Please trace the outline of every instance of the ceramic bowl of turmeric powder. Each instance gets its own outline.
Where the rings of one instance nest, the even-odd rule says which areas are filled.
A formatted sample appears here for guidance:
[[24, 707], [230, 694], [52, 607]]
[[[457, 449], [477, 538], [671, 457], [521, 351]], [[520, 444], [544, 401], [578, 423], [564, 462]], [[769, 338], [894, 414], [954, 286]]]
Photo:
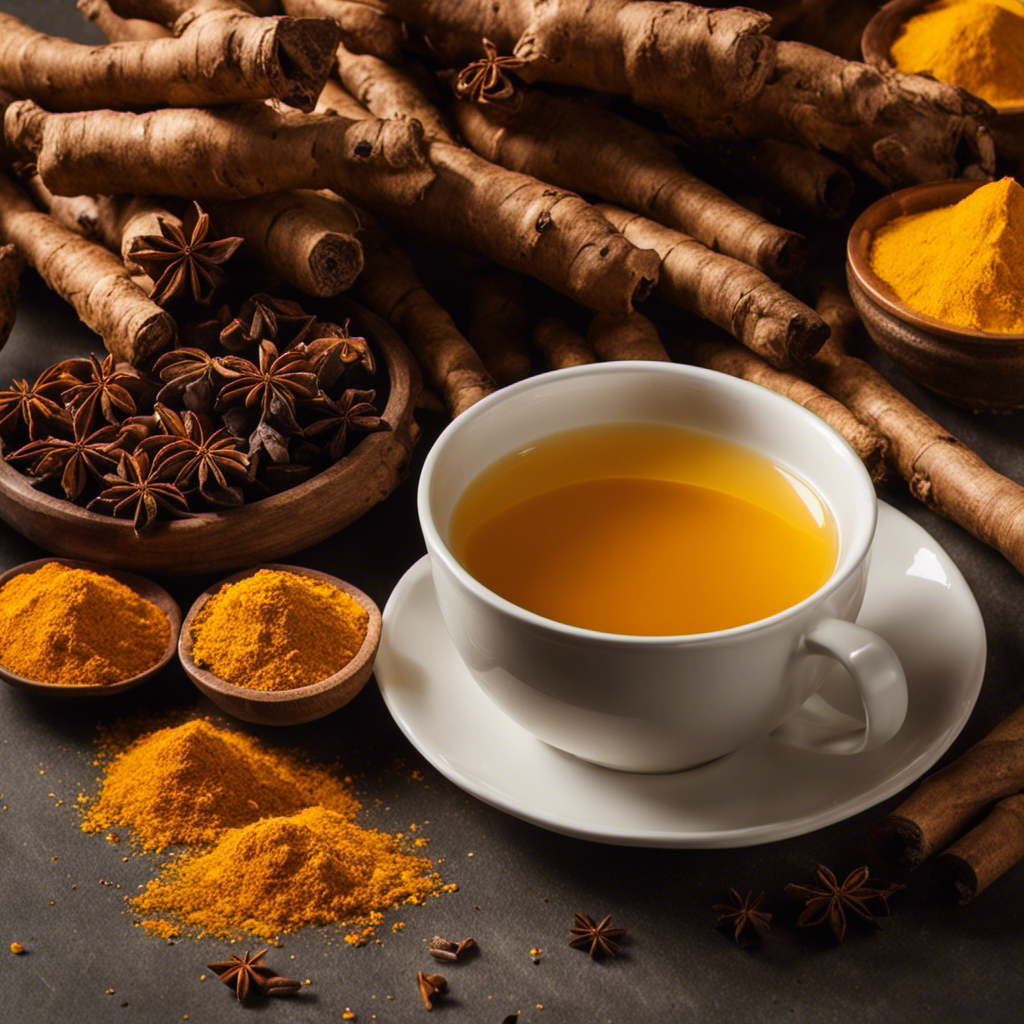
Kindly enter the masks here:
[[847, 274], [852, 298], [871, 337], [909, 376], [956, 404], [978, 411], [1024, 408], [1024, 189], [1010, 177], [994, 182], [956, 180], [919, 185], [891, 194], [866, 209], [852, 227], [847, 244]]
[[179, 659], [193, 683], [224, 711], [243, 720], [266, 725], [290, 725], [314, 720], [337, 710], [355, 697], [370, 677], [380, 637], [381, 617], [378, 607], [367, 595], [344, 581], [318, 571], [295, 566], [266, 563], [229, 577], [203, 592], [190, 608], [181, 630], [178, 646]]
[[58, 699], [77, 700], [110, 696], [124, 692], [154, 676], [175, 656], [182, 615], [175, 601], [164, 589], [141, 577], [90, 563], [49, 557], [19, 565], [0, 576], [0, 678], [19, 688]]

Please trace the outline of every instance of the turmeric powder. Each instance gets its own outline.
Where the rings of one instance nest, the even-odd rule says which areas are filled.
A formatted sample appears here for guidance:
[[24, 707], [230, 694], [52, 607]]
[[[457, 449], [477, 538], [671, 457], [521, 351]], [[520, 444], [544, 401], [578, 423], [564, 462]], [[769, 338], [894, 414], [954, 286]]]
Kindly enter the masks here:
[[133, 677], [156, 665], [167, 649], [170, 633], [169, 617], [158, 607], [112, 577], [51, 562], [35, 571], [11, 578], [0, 590], [0, 664], [13, 674], [42, 683], [65, 685], [111, 685]]
[[901, 34], [891, 46], [891, 55], [897, 68], [905, 73], [926, 72], [942, 81], [959, 86], [997, 106], [1024, 103], [1024, 7], [1016, 0], [943, 0], [907, 21]]
[[369, 618], [367, 611], [351, 596], [328, 583], [294, 573], [262, 569], [251, 576], [223, 588], [209, 600], [196, 617], [190, 631], [193, 642], [192, 657], [196, 663], [223, 680], [252, 689], [267, 691], [287, 690], [312, 684], [337, 673], [357, 653], [366, 634]]
[[905, 303], [922, 313], [955, 326], [1002, 334], [1024, 334], [1024, 188], [1008, 177], [978, 188], [954, 206], [903, 216], [881, 227], [872, 240], [869, 255], [871, 268]]

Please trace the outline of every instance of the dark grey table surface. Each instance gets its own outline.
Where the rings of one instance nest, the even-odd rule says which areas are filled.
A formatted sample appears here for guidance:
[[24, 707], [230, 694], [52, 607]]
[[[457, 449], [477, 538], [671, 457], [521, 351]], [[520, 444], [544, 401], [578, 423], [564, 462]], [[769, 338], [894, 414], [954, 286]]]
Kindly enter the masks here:
[[[424, 943], [432, 934], [478, 939], [480, 956], [447, 970], [452, 997], [434, 1012], [444, 1020], [494, 1024], [517, 1009], [525, 1022], [800, 1021], [1004, 1021], [1020, 1019], [1024, 952], [1024, 869], [1019, 866], [967, 908], [943, 908], [921, 885], [908, 888], [878, 934], [852, 926], [844, 945], [793, 927], [798, 908], [781, 894], [785, 882], [805, 879], [819, 861], [845, 873], [862, 863], [864, 831], [899, 798], [818, 832], [760, 847], [712, 851], [626, 849], [571, 839], [519, 821], [477, 801], [435, 772], [400, 735], [372, 682], [347, 708], [317, 723], [276, 731], [241, 725], [271, 743], [302, 747], [315, 758], [340, 762], [354, 774], [373, 825], [395, 831], [428, 819], [429, 851], [458, 892], [389, 913], [375, 943], [355, 949], [316, 929], [286, 936], [269, 959], [282, 972], [310, 982], [299, 997], [242, 1009], [216, 980], [199, 981], [207, 962], [239, 949], [211, 939], [161, 942], [133, 926], [123, 898], [154, 875], [158, 862], [79, 831], [74, 804], [79, 792], [95, 793], [94, 741], [98, 722], [138, 712], [193, 708], [198, 715], [216, 712], [175, 666], [154, 683], [101, 705], [82, 707], [46, 702], [5, 686], [0, 692], [0, 1022], [222, 1022], [251, 1014], [267, 1022], [338, 1022], [349, 1006], [360, 1021], [408, 1022], [424, 1013], [415, 987], [416, 970], [431, 970]], [[946, 760], [963, 751], [1024, 701], [1020, 672], [1024, 581], [1000, 556], [911, 500], [902, 484], [892, 484], [880, 494], [931, 532], [961, 568], [981, 607], [988, 634], [988, 667], [981, 698]], [[424, 434], [409, 479], [382, 504], [344, 532], [289, 559], [352, 580], [383, 606], [396, 582], [424, 550], [415, 516], [414, 491], [421, 459], [442, 424], [423, 419]], [[17, 328], [0, 356], [0, 383], [96, 345], [70, 311], [27, 274]], [[873, 356], [898, 387], [1007, 475], [1024, 481], [1024, 417], [972, 416], [940, 402]], [[775, 934], [759, 951], [742, 952], [717, 930], [711, 909], [731, 885], [768, 892], [766, 907], [776, 915]], [[596, 963], [565, 944], [575, 911], [612, 916], [629, 931], [620, 958]], [[85, 41], [93, 38], [69, 1], [0, 0], [0, 8], [44, 29]], [[0, 523], [0, 571], [43, 554]], [[210, 581], [207, 577], [163, 581], [185, 608]], [[17, 958], [6, 951], [14, 940], [28, 949]], [[529, 956], [532, 947], [545, 949], [538, 965]]]

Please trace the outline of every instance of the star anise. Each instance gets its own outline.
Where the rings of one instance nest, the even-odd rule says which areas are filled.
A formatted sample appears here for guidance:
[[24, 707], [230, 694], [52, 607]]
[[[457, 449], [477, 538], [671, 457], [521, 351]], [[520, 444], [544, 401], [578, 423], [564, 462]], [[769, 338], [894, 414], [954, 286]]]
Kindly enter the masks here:
[[[221, 345], [229, 351], [239, 352], [256, 342], [267, 340], [278, 342], [281, 348], [286, 344], [298, 344], [305, 340], [316, 322], [316, 318], [308, 314], [295, 302], [260, 293], [250, 297], [240, 307], [238, 315], [221, 330], [219, 338]], [[279, 334], [289, 334], [287, 339], [279, 338]]]
[[430, 942], [428, 948], [428, 954], [436, 960], [456, 962], [464, 952], [475, 947], [476, 943], [473, 938], [467, 938], [457, 943], [435, 935]]
[[788, 884], [784, 892], [795, 899], [806, 901], [806, 905], [797, 922], [798, 928], [815, 926], [827, 920], [836, 939], [842, 943], [846, 930], [848, 913], [852, 913], [876, 928], [881, 928], [868, 905], [873, 902], [880, 903], [884, 913], [889, 914], [887, 898], [905, 886], [869, 878], [869, 867], [861, 867], [854, 871], [840, 884], [828, 868], [818, 865], [814, 873], [822, 887]]
[[135, 531], [140, 532], [158, 519], [161, 510], [178, 517], [188, 516], [190, 512], [185, 496], [172, 484], [162, 481], [151, 472], [149, 456], [143, 451], [138, 451], [132, 455], [123, 454], [116, 474], [106, 474], [103, 481], [109, 486], [88, 504], [88, 509], [99, 511], [118, 518], [132, 518]]
[[417, 975], [417, 981], [420, 994], [425, 1007], [428, 1011], [433, 1008], [433, 999], [447, 991], [447, 981], [443, 976], [436, 974], [429, 974], [419, 971]]
[[381, 419], [374, 406], [375, 392], [350, 389], [345, 391], [337, 401], [323, 394], [307, 406], [321, 416], [305, 428], [304, 435], [315, 436], [327, 430], [334, 430], [328, 449], [331, 460], [336, 462], [342, 457], [349, 428], [364, 432], [372, 432], [391, 429], [389, 424]]
[[156, 396], [156, 401], [165, 404], [171, 401], [179, 401], [192, 411], [201, 412], [210, 410], [213, 406], [217, 391], [223, 380], [234, 375], [224, 366], [221, 359], [198, 347], [185, 347], [168, 351], [154, 363], [153, 372], [165, 383]]
[[218, 411], [240, 403], [249, 411], [258, 412], [262, 420], [272, 420], [288, 433], [300, 433], [300, 428], [295, 418], [295, 399], [312, 399], [317, 391], [317, 382], [310, 363], [302, 353], [293, 350], [280, 353], [273, 342], [263, 341], [260, 345], [258, 366], [240, 357], [225, 357], [224, 362], [236, 375], [222, 388], [217, 403]]
[[261, 961], [268, 950], [264, 949], [252, 956], [247, 952], [240, 957], [232, 953], [229, 960], [207, 964], [209, 970], [213, 970], [224, 983], [235, 988], [237, 998], [240, 1002], [245, 1001], [253, 986], [265, 995], [277, 996], [293, 994], [299, 990], [300, 984], [295, 980], [274, 975], [273, 971]]
[[216, 504], [238, 505], [244, 501], [241, 491], [234, 484], [247, 479], [250, 462], [248, 456], [240, 449], [238, 441], [224, 428], [214, 431], [207, 430], [198, 416], [187, 410], [182, 417], [162, 405], [156, 410], [169, 433], [151, 437], [140, 442], [139, 448], [152, 457], [151, 472], [159, 478], [173, 477], [173, 486], [183, 493], [196, 487], [204, 498]]
[[226, 275], [219, 265], [227, 261], [244, 241], [239, 236], [206, 241], [209, 230], [209, 217], [195, 202], [196, 222], [190, 237], [186, 237], [183, 230], [178, 225], [157, 217], [161, 234], [140, 236], [133, 240], [128, 255], [155, 281], [150, 296], [158, 305], [164, 305], [189, 290], [196, 302], [204, 304], [209, 302], [217, 288], [226, 280]]
[[712, 909], [719, 913], [719, 924], [728, 923], [735, 926], [733, 939], [740, 948], [747, 948], [757, 944], [767, 938], [771, 933], [770, 924], [772, 917], [770, 913], [757, 909], [764, 898], [763, 892], [755, 898], [751, 891], [742, 899], [736, 889], [730, 888], [729, 892], [730, 904], [713, 904]]
[[62, 392], [62, 400], [74, 413], [75, 427], [85, 429], [92, 425], [98, 414], [109, 423], [118, 425], [124, 417], [133, 416], [137, 410], [135, 394], [146, 384], [132, 368], [118, 368], [112, 355], [108, 355], [101, 365], [95, 355], [90, 354], [90, 376]]
[[375, 361], [365, 338], [349, 335], [348, 324], [340, 325], [320, 322], [315, 329], [315, 337], [301, 345], [293, 346], [304, 354], [314, 368], [320, 388], [328, 389], [341, 377], [348, 365], [357, 362], [369, 373], [375, 372]]
[[9, 461], [25, 460], [32, 462], [29, 471], [32, 475], [43, 478], [54, 476], [61, 472], [61, 487], [69, 500], [74, 501], [81, 495], [90, 479], [102, 481], [105, 474], [113, 472], [117, 467], [120, 454], [110, 447], [118, 438], [118, 427], [107, 425], [87, 435], [76, 423], [73, 439], [54, 437], [33, 441], [7, 456]]
[[611, 915], [606, 916], [599, 924], [595, 924], [592, 918], [579, 912], [575, 916], [575, 926], [569, 930], [575, 938], [569, 939], [569, 946], [576, 948], [590, 947], [588, 951], [591, 958], [596, 958], [599, 953], [616, 956], [619, 951], [619, 944], [614, 940], [625, 934], [625, 928], [611, 927]]
[[485, 53], [484, 58], [471, 63], [459, 72], [453, 83], [453, 88], [457, 96], [479, 103], [484, 103], [503, 100], [512, 96], [515, 90], [515, 84], [506, 72], [525, 66], [529, 62], [514, 56], [500, 56], [494, 44], [486, 38], [482, 40]]
[[8, 438], [15, 432], [20, 424], [25, 424], [30, 441], [39, 438], [43, 432], [58, 427], [70, 430], [72, 426], [70, 414], [56, 400], [67, 387], [70, 377], [62, 368], [62, 363], [45, 370], [31, 386], [26, 379], [12, 381], [10, 388], [0, 392], [0, 436]]

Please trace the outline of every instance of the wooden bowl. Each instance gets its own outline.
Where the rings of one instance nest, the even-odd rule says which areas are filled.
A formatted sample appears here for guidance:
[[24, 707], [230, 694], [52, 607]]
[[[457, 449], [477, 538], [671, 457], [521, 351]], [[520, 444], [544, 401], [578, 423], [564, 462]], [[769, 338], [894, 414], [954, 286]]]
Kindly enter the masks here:
[[[862, 33], [861, 48], [864, 61], [873, 66], [893, 69], [895, 65], [891, 53], [892, 45], [898, 37], [905, 22], [934, 4], [935, 0], [893, 0], [879, 10], [866, 25]], [[999, 152], [1013, 159], [1024, 160], [1024, 103], [1016, 104], [1002, 104], [992, 108], [995, 112], [988, 122]]]
[[75, 569], [86, 569], [111, 577], [161, 609], [167, 616], [170, 626], [170, 634], [167, 647], [159, 661], [146, 671], [114, 684], [82, 685], [68, 685], [45, 683], [19, 676], [0, 667], [0, 678], [12, 685], [30, 692], [62, 700], [75, 701], [107, 697], [129, 690], [154, 676], [166, 666], [175, 654], [182, 622], [181, 610], [170, 594], [153, 582], [136, 575], [111, 569], [94, 563], [58, 558], [44, 558], [21, 564], [0, 575], [0, 588], [16, 576], [33, 572], [47, 564], [54, 562]]
[[[263, 725], [294, 725], [320, 718], [342, 707], [358, 694], [371, 676], [381, 633], [381, 614], [379, 608], [366, 594], [342, 580], [314, 570], [284, 564], [262, 564], [228, 577], [203, 592], [191, 606], [180, 632], [178, 654], [183, 667], [196, 686], [224, 711], [243, 720]], [[354, 598], [369, 614], [367, 633], [360, 648], [349, 662], [338, 673], [308, 686], [282, 691], [259, 691], [225, 681], [197, 665], [193, 658], [192, 622], [207, 601], [224, 587], [249, 577], [263, 569], [293, 573], [330, 584]]]
[[138, 535], [130, 522], [95, 513], [37, 490], [29, 479], [0, 458], [0, 517], [33, 542], [56, 554], [76, 558], [87, 557], [104, 565], [169, 575], [191, 575], [224, 570], [280, 557], [317, 543], [349, 524], [389, 494], [403, 479], [419, 431], [413, 419], [413, 407], [420, 388], [418, 367], [394, 331], [380, 318], [353, 303], [339, 298], [335, 303], [339, 317], [351, 317], [354, 329], [374, 342], [388, 375], [389, 395], [382, 416], [393, 429], [367, 435], [342, 460], [298, 486], [239, 508], [199, 514], [190, 518], [158, 523]]
[[998, 334], [957, 327], [916, 311], [904, 303], [873, 271], [867, 258], [871, 241], [878, 228], [901, 215], [923, 212], [957, 203], [986, 182], [956, 180], [919, 185], [893, 193], [868, 207], [852, 226], [847, 242], [847, 276], [853, 301], [872, 339], [911, 377], [955, 404], [974, 410], [1008, 410], [1024, 407], [1024, 334]]

